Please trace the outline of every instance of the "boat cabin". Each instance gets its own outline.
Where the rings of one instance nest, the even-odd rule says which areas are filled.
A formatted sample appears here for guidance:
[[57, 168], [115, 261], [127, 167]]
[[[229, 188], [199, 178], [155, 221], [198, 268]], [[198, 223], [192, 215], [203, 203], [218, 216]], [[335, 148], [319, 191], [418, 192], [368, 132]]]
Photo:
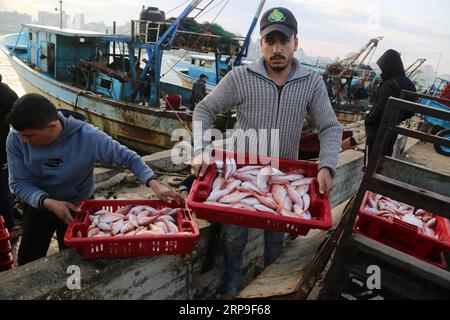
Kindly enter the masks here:
[[117, 100], [124, 100], [131, 94], [132, 88], [131, 84], [127, 81], [128, 77], [126, 70], [129, 70], [129, 63], [124, 67], [125, 63], [120, 63], [116, 56], [112, 55], [110, 35], [95, 32], [36, 25], [24, 25], [28, 35], [29, 41], [28, 55], [29, 65], [39, 72], [44, 73], [55, 80], [70, 84]]

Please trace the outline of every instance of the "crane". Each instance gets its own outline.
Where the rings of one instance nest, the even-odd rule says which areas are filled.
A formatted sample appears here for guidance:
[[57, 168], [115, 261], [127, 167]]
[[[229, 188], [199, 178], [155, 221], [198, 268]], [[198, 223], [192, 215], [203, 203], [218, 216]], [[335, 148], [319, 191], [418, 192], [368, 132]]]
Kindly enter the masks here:
[[340, 64], [343, 68], [336, 78], [335, 85], [336, 83], [336, 102], [339, 106], [341, 102], [341, 80], [351, 69], [358, 59], [366, 53], [358, 65], [356, 69], [352, 71], [357, 72], [361, 66], [370, 54], [374, 54], [377, 47], [379, 43], [384, 37], [375, 37], [377, 38], [370, 39], [368, 43], [364, 46], [356, 53], [349, 57], [341, 61]]
[[405, 70], [407, 77], [412, 78], [415, 74], [420, 68], [427, 60], [425, 59], [419, 58]]

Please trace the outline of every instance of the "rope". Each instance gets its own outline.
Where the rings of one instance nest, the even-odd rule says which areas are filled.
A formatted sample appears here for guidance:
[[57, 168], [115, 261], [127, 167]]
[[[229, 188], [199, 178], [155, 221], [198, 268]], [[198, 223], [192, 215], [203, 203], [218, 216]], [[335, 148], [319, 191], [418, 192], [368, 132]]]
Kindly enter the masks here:
[[[161, 79], [165, 77], [169, 72], [173, 70], [173, 69], [178, 63], [182, 61], [189, 52], [187, 49], [186, 51], [180, 59], [173, 65], [169, 68], [169, 70], [160, 77]], [[226, 2], [222, 8], [216, 16], [212, 21], [211, 23], [212, 25], [222, 12], [226, 6], [228, 4], [229, 0], [226, 0]], [[193, 45], [194, 45], [205, 35], [201, 35], [194, 43]], [[221, 1], [223, 2], [225, 0]]]
[[187, 0], [183, 2], [183, 3], [176, 7], [166, 12], [166, 14], [168, 14], [174, 11], [184, 5], [191, 0]]
[[12, 56], [12, 55], [15, 50], [20, 39], [20, 37], [23, 31], [24, 27], [22, 26], [18, 36], [15, 44], [13, 48], [10, 53], [10, 56]]

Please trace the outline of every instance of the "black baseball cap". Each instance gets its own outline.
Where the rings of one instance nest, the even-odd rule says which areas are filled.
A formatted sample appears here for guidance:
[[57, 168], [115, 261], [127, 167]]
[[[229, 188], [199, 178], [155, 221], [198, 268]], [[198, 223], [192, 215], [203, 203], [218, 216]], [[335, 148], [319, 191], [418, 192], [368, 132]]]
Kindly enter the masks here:
[[297, 21], [295, 17], [291, 11], [285, 8], [281, 7], [277, 7], [268, 10], [262, 15], [260, 23], [260, 34], [262, 38], [274, 31], [278, 31], [284, 34], [286, 37], [291, 38], [293, 34], [297, 34]]

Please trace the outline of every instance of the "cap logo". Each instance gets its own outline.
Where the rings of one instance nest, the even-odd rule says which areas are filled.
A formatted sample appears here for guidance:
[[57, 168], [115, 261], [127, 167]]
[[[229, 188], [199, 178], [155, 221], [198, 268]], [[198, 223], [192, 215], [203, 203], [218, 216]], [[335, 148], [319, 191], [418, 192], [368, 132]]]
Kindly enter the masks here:
[[282, 22], [286, 20], [286, 18], [284, 14], [279, 10], [278, 9], [274, 9], [268, 17], [268, 20], [272, 22]]

